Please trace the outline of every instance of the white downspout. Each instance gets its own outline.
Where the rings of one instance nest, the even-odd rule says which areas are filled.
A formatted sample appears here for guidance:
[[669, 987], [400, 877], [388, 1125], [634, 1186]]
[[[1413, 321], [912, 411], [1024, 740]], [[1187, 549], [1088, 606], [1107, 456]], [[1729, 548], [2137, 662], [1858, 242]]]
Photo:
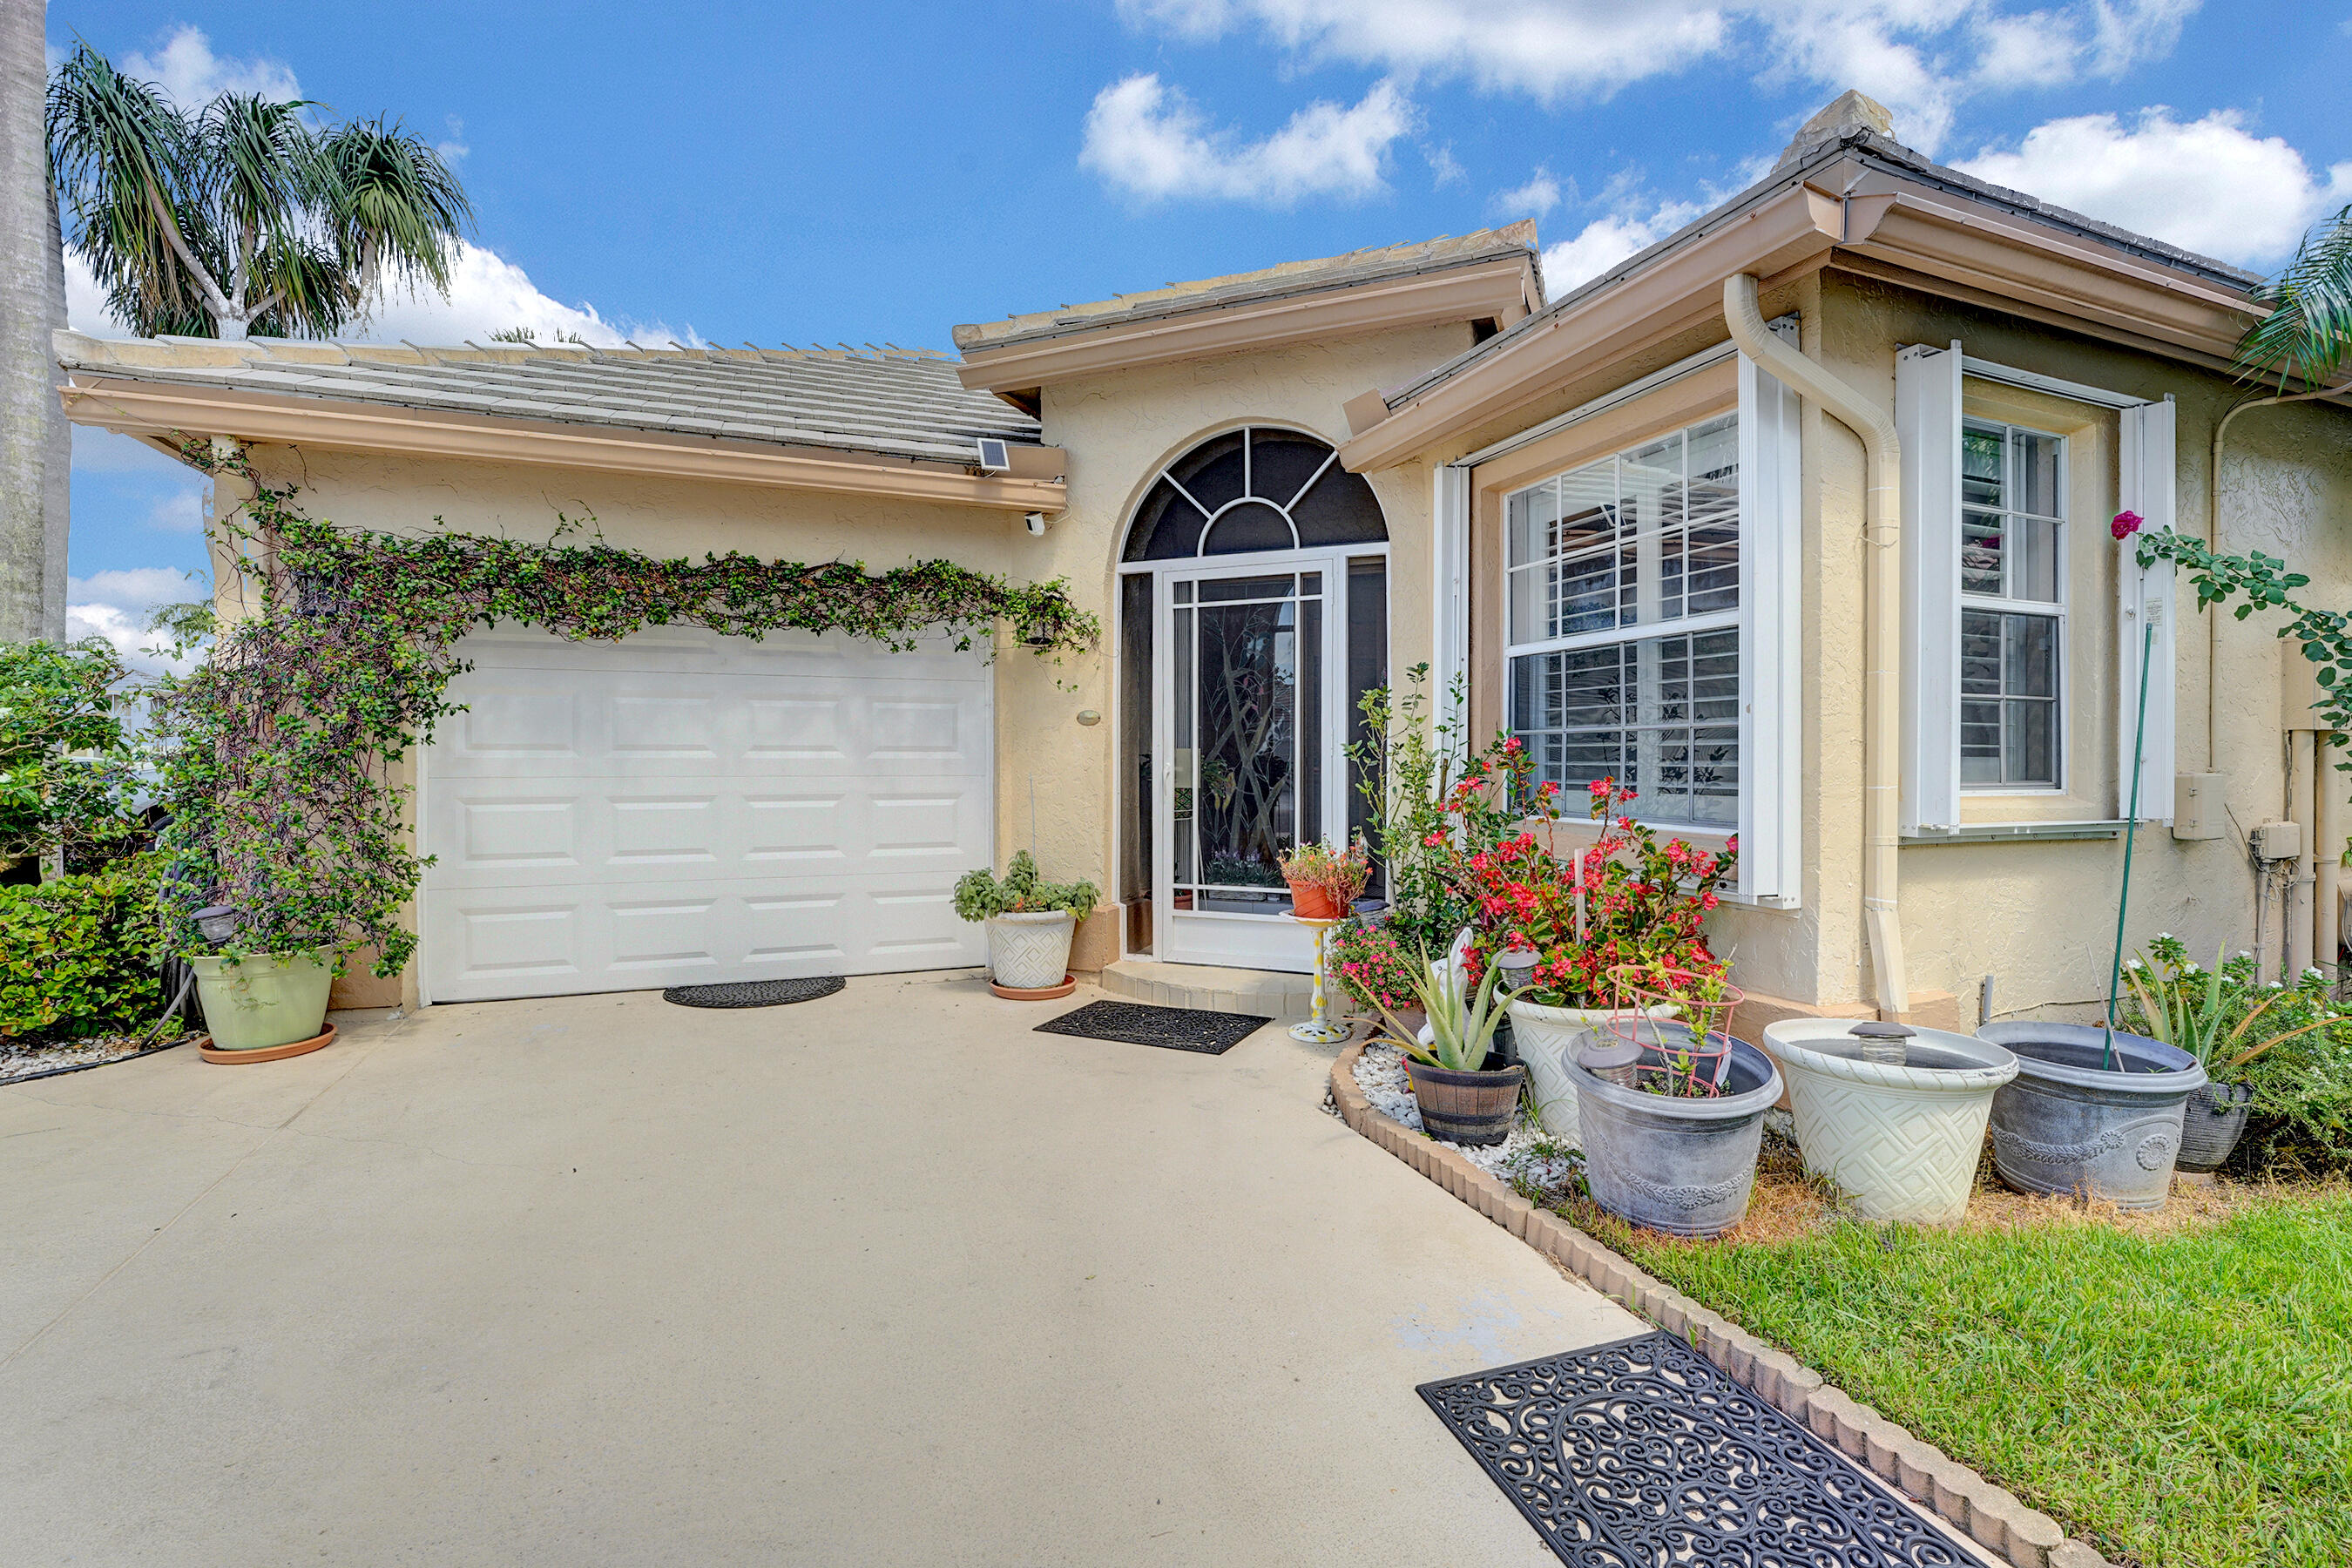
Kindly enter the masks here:
[[1749, 360], [1853, 430], [1864, 444], [1866, 462], [1864, 541], [1869, 549], [1864, 582], [1865, 719], [1864, 736], [1864, 814], [1867, 845], [1863, 868], [1863, 910], [1881, 1016], [1892, 1019], [1908, 1013], [1908, 990], [1898, 905], [1901, 610], [1899, 496], [1900, 439], [1891, 418], [1860, 394], [1769, 332], [1760, 314], [1756, 277], [1736, 273], [1724, 282], [1724, 307], [1730, 337]]

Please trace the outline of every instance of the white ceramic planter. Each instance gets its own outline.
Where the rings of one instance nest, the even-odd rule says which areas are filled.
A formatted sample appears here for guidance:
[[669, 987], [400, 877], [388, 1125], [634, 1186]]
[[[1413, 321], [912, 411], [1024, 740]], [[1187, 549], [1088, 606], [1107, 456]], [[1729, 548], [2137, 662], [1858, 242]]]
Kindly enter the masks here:
[[1075, 928], [1074, 917], [1065, 910], [1027, 913], [1010, 913], [991, 918], [986, 923], [992, 979], [1006, 989], [1041, 990], [1061, 985], [1068, 973], [1067, 962]]
[[199, 955], [188, 959], [196, 977], [198, 997], [214, 1048], [223, 1050], [265, 1049], [315, 1037], [322, 1032], [334, 971], [331, 954], [319, 951], [255, 956], [232, 966], [217, 956]]
[[1790, 1019], [1767, 1025], [1763, 1043], [1786, 1079], [1799, 1142], [1808, 1172], [1830, 1175], [1865, 1218], [1946, 1224], [1961, 1218], [1979, 1161], [1994, 1093], [2020, 1071], [2016, 1056], [1990, 1040], [1922, 1028], [1903, 1042], [1909, 1059], [1900, 1067], [1860, 1058], [1847, 1020]]
[[[1517, 1058], [1527, 1068], [1540, 1122], [1549, 1134], [1570, 1147], [1582, 1147], [1576, 1091], [1566, 1054], [1587, 1030], [1606, 1026], [1613, 1015], [1612, 1009], [1583, 1009], [1545, 1006], [1524, 1001], [1512, 1001], [1508, 1007]], [[1652, 1008], [1650, 1016], [1663, 1018], [1673, 1016], [1672, 1006]]]

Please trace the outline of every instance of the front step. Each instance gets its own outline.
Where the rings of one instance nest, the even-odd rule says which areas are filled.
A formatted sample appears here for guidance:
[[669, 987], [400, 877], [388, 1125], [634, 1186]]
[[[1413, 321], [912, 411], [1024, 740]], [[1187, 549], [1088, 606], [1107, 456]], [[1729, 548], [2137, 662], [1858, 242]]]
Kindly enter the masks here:
[[[1129, 957], [1117, 961], [1102, 969], [1099, 984], [1106, 993], [1147, 1004], [1284, 1018], [1306, 1018], [1311, 1015], [1313, 978], [1310, 974], [1160, 963]], [[1327, 1006], [1338, 1001], [1327, 994]]]

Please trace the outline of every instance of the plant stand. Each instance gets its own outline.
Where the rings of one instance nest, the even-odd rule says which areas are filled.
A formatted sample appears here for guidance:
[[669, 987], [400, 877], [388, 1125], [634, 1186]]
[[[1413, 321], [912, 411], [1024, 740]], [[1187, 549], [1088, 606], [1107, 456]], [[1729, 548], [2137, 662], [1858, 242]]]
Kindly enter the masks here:
[[1318, 919], [1293, 914], [1289, 918], [1310, 929], [1314, 943], [1313, 993], [1310, 1020], [1292, 1026], [1288, 1032], [1292, 1039], [1309, 1044], [1339, 1044], [1351, 1039], [1353, 1027], [1332, 1021], [1327, 1015], [1326, 981], [1326, 933], [1339, 921], [1336, 919]]

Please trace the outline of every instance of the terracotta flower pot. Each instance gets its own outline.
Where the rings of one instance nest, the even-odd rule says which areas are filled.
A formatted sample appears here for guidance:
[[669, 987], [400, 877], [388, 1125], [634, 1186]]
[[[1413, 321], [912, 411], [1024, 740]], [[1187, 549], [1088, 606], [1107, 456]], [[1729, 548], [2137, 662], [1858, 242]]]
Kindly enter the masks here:
[[1316, 884], [1294, 880], [1288, 883], [1294, 904], [1294, 913], [1300, 918], [1313, 920], [1338, 920], [1346, 912], [1338, 907], [1327, 890]]

